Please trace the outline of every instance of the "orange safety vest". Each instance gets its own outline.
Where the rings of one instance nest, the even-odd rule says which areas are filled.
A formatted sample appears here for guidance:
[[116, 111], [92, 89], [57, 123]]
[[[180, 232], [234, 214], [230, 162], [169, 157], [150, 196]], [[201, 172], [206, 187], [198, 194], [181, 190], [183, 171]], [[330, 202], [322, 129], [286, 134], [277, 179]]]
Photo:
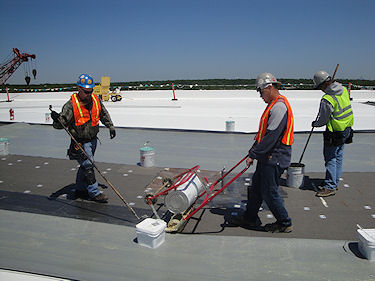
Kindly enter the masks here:
[[283, 136], [282, 141], [285, 145], [292, 145], [292, 144], [294, 140], [293, 133], [294, 135], [294, 122], [292, 110], [290, 105], [288, 101], [285, 96], [280, 95], [268, 106], [267, 106], [260, 120], [259, 129], [257, 134], [254, 139], [259, 143], [264, 136], [266, 132], [268, 121], [269, 113], [271, 109], [275, 104], [279, 98], [283, 99], [284, 102], [287, 108], [288, 114], [287, 127]]
[[91, 115], [84, 105], [81, 104], [78, 97], [76, 93], [71, 96], [73, 107], [74, 117], [75, 121], [75, 125], [78, 126], [82, 125], [91, 120], [91, 126], [94, 127], [99, 125], [100, 116], [101, 108], [100, 104], [99, 99], [96, 95], [92, 94], [93, 106], [92, 105]]

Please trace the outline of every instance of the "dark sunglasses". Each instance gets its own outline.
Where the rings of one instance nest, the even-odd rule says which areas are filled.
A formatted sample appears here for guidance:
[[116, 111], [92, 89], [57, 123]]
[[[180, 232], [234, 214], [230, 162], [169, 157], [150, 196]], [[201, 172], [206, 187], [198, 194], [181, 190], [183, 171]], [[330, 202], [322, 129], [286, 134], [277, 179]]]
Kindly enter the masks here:
[[82, 92], [83, 92], [88, 95], [91, 94], [92, 94], [93, 90], [94, 89], [88, 89], [80, 88]]

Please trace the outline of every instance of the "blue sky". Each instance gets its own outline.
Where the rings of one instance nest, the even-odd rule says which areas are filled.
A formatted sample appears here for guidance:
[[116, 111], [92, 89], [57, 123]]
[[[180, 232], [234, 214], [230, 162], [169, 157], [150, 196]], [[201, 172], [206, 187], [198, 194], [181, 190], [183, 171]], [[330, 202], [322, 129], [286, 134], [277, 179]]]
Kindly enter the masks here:
[[[0, 61], [3, 62], [15, 46], [21, 51], [36, 54], [38, 77], [31, 83], [73, 83], [81, 73], [90, 73], [97, 82], [101, 76], [109, 75], [112, 81], [161, 80], [223, 78], [254, 78], [261, 72], [270, 72], [281, 78], [311, 78], [315, 71], [322, 69], [332, 73], [337, 63], [341, 65], [336, 78], [352, 78], [375, 79], [375, 16], [375, 0], [301, 1], [246, 1], [194, 0], [184, 1], [142, 0], [122, 1], [108, 0], [104, 1], [36, 0], [32, 1], [0, 0], [1, 17], [0, 22]], [[7, 83], [24, 83], [24, 69], [22, 65]]]

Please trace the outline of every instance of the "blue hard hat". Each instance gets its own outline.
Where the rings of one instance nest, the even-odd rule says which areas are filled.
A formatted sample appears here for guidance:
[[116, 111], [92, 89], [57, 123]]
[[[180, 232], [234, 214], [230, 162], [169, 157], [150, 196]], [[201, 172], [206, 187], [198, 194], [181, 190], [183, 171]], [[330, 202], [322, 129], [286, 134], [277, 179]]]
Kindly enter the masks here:
[[77, 85], [84, 88], [94, 88], [95, 86], [93, 78], [87, 74], [81, 74], [79, 77], [78, 82], [77, 80]]

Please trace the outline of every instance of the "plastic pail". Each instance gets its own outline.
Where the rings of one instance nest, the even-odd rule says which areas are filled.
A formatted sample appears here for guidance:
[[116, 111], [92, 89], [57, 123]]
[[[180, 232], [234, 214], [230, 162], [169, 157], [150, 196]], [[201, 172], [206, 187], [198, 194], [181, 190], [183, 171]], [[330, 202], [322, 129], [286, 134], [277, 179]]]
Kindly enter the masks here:
[[153, 167], [155, 164], [154, 155], [155, 157], [155, 149], [147, 146], [145, 147], [140, 148], [140, 162], [142, 167]]
[[45, 123], [49, 123], [51, 120], [51, 113], [47, 112], [49, 113], [45, 113]]
[[9, 142], [8, 138], [0, 138], [0, 155], [8, 155], [9, 153]]
[[304, 186], [304, 169], [305, 165], [301, 163], [291, 163], [291, 164], [287, 171], [287, 186], [291, 187], [300, 188]]
[[235, 121], [231, 120], [227, 120], [229, 121], [226, 121], [226, 131], [230, 131], [231, 132], [235, 131]]

